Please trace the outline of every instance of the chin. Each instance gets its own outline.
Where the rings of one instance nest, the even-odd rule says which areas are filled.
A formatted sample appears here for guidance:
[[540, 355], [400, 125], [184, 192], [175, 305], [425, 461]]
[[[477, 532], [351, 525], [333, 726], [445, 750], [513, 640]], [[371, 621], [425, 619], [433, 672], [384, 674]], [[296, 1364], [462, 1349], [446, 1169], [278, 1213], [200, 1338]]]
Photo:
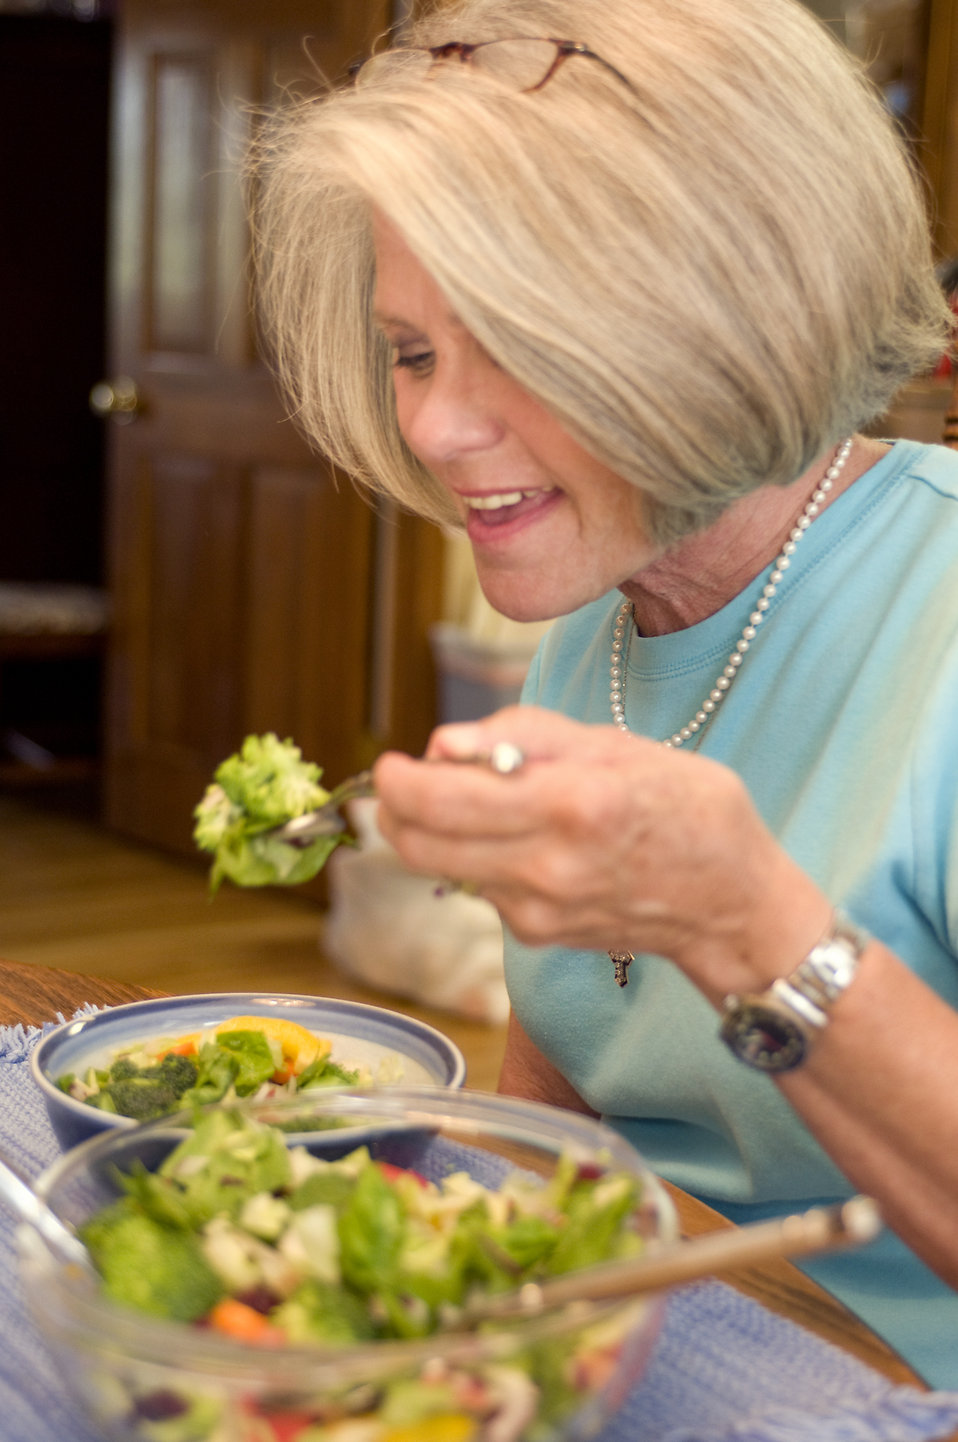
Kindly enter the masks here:
[[482, 588], [486, 599], [496, 612], [517, 623], [538, 623], [552, 621], [577, 609], [584, 603], [579, 600], [569, 602], [565, 604], [555, 598], [516, 597], [510, 594], [504, 595], [498, 594], [495, 588]]
[[614, 588], [615, 582], [599, 583], [595, 589], [583, 583], [582, 577], [578, 585], [564, 584], [559, 576], [545, 577], [541, 585], [534, 584], [529, 576], [483, 568], [480, 564], [477, 568], [478, 579], [485, 598], [495, 611], [513, 621], [523, 623], [548, 622], [572, 613]]
[[525, 606], [517, 605], [503, 606], [495, 602], [491, 602], [495, 610], [508, 619], [518, 623], [533, 623], [551, 621], [564, 612], [538, 606]]

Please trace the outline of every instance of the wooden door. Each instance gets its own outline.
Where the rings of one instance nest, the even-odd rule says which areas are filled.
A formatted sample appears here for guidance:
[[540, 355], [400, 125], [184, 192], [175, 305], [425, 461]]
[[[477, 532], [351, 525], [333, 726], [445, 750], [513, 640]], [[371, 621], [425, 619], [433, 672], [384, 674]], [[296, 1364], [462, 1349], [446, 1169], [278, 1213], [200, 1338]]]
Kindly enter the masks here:
[[246, 279], [247, 236], [237, 170], [253, 112], [290, 80], [302, 82], [314, 65], [333, 77], [365, 49], [387, 20], [382, 0], [122, 0], [117, 39], [114, 173], [115, 197], [111, 264], [112, 370], [121, 406], [110, 423], [109, 558], [115, 612], [108, 682], [105, 813], [115, 829], [192, 855], [192, 811], [215, 767], [249, 732], [271, 730], [294, 738], [334, 783], [362, 766], [385, 744], [421, 748], [435, 709], [426, 627], [439, 607], [441, 544], [438, 533], [407, 518], [378, 514], [306, 447], [287, 420], [255, 348]]
[[928, 0], [928, 37], [922, 124], [921, 161], [929, 180], [934, 199], [933, 210], [934, 235], [939, 254], [946, 259], [958, 257], [958, 10], [954, 0]]

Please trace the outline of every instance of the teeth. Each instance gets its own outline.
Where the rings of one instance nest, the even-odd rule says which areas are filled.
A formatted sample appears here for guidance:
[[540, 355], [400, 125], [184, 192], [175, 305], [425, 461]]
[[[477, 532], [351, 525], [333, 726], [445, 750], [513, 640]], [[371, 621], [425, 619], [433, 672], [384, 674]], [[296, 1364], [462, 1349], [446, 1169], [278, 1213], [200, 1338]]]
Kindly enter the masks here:
[[523, 499], [527, 499], [541, 493], [535, 490], [525, 491], [516, 490], [504, 493], [497, 493], [481, 496], [465, 497], [466, 503], [471, 509], [485, 511], [495, 510], [516, 505]]
[[514, 492], [500, 493], [466, 498], [467, 503], [470, 508], [475, 510], [490, 511], [518, 504], [524, 495], [521, 491], [512, 491]]

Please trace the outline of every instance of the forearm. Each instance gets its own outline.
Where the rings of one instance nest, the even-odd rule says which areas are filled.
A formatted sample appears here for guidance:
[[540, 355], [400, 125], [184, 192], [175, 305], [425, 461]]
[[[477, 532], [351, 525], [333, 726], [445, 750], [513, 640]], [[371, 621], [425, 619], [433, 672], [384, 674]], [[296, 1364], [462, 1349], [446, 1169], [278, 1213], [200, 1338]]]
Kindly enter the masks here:
[[498, 1086], [499, 1092], [595, 1115], [567, 1080], [544, 1056], [530, 1039], [513, 1013], [509, 1022], [506, 1048]]
[[[950, 1285], [958, 1287], [958, 1150], [952, 1142], [958, 1134], [958, 1013], [885, 946], [873, 939], [866, 947], [851, 983], [830, 1009], [828, 1022], [803, 1065], [775, 1078], [783, 1094], [822, 1147], [853, 1185], [878, 1200], [887, 1224]], [[725, 937], [713, 937], [700, 953], [694, 946], [680, 959], [684, 969], [720, 1011], [729, 992], [762, 992], [777, 978], [791, 973], [824, 928], [813, 922], [824, 899], [812, 882], [778, 849], [769, 853], [769, 876], [776, 875], [730, 945]], [[805, 932], [807, 942], [796, 948], [796, 939]]]
[[874, 942], [864, 952], [858, 975], [834, 1007], [825, 1033], [804, 1066], [780, 1078], [781, 1089], [815, 1137], [856, 1187], [878, 1199], [888, 1224], [951, 1285], [958, 1286], [958, 1150], [953, 1143], [958, 1131], [958, 1015], [880, 943]]

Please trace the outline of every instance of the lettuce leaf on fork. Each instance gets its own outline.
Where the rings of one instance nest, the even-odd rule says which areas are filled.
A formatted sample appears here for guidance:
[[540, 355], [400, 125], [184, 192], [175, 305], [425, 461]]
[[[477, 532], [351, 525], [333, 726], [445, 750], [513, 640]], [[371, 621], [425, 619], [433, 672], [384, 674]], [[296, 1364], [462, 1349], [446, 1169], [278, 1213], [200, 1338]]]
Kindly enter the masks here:
[[347, 833], [319, 838], [300, 846], [276, 839], [271, 833], [277, 827], [324, 804], [331, 795], [320, 783], [321, 768], [303, 759], [300, 748], [290, 740], [281, 741], [274, 733], [247, 736], [240, 749], [217, 766], [214, 778], [194, 812], [194, 839], [200, 849], [214, 854], [210, 883], [214, 894], [225, 877], [240, 886], [295, 885], [309, 880], [317, 874], [339, 842], [351, 840]]

